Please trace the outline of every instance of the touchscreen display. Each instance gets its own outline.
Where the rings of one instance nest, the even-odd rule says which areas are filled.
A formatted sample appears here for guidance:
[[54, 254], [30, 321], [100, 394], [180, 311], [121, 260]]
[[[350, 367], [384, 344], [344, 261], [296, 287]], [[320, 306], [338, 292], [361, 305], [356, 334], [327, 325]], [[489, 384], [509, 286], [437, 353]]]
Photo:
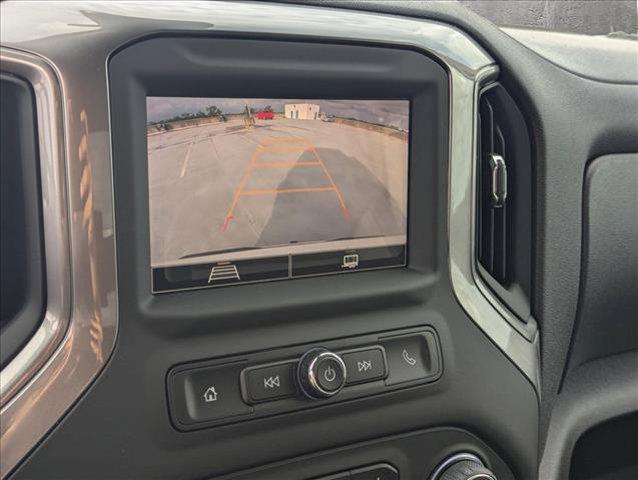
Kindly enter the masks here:
[[150, 249], [154, 292], [199, 288], [400, 266], [406, 264], [407, 202], [409, 142], [409, 100], [362, 100], [147, 97], [147, 127], [150, 236]]

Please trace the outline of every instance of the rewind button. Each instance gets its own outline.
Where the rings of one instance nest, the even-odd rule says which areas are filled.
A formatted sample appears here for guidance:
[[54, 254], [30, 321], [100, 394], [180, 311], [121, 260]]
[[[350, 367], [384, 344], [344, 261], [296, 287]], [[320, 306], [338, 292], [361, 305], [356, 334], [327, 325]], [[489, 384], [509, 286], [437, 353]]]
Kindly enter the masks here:
[[280, 377], [281, 376], [277, 375], [275, 376], [271, 376], [267, 378], [264, 378], [264, 388], [267, 389], [273, 389], [280, 388], [281, 386]]
[[296, 389], [294, 379], [294, 363], [289, 362], [281, 364], [261, 367], [261, 366], [247, 368], [242, 373], [245, 398], [248, 403], [255, 403], [274, 400], [295, 395]]

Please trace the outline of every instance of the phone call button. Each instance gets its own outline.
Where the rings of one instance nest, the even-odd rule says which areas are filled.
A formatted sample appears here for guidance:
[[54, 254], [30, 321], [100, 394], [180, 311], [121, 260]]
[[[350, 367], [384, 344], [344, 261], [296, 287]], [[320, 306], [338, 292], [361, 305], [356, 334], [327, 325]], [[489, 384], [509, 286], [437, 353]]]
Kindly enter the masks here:
[[419, 333], [380, 339], [380, 343], [385, 347], [388, 366], [388, 376], [386, 380], [386, 385], [391, 385], [423, 379], [438, 375], [439, 369], [438, 350], [436, 346], [436, 338], [432, 332], [427, 331]]

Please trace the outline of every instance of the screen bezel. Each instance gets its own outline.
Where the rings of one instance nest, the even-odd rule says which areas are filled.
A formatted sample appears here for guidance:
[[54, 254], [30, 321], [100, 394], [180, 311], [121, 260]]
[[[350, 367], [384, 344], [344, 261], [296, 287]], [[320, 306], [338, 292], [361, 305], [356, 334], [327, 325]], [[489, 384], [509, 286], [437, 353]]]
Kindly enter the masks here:
[[[261, 248], [265, 250], [282, 250], [281, 254], [254, 255], [262, 249], [249, 250], [254, 254], [242, 251], [242, 255], [222, 260], [211, 260], [196, 262], [166, 262], [161, 265], [150, 264], [152, 288], [154, 294], [206, 288], [217, 288], [254, 283], [289, 280], [322, 275], [333, 275], [383, 269], [404, 267], [407, 265], [409, 202], [409, 178], [411, 133], [409, 127], [411, 121], [412, 103], [409, 98], [339, 98], [343, 101], [401, 101], [407, 103], [408, 128], [407, 149], [406, 156], [399, 159], [406, 162], [406, 175], [404, 179], [405, 196], [402, 206], [406, 212], [403, 224], [404, 232], [402, 236], [406, 239], [401, 243], [382, 243], [382, 245], [366, 245], [363, 240], [356, 237], [348, 240], [360, 240], [361, 245], [357, 247], [338, 248], [338, 244], [331, 240], [304, 243], [310, 250], [314, 246], [320, 249], [313, 253], [337, 256], [354, 253], [365, 255], [369, 252], [385, 250], [384, 255], [396, 253], [394, 259], [384, 257], [374, 264], [366, 266], [362, 264], [352, 269], [336, 270], [334, 266], [310, 273], [295, 273], [295, 262], [303, 260], [298, 257], [310, 255], [297, 252], [295, 246], [287, 248], [283, 245], [275, 245]], [[203, 272], [206, 268], [210, 273], [212, 268], [220, 264], [228, 264], [241, 269], [243, 265], [255, 268], [257, 263], [270, 264], [278, 262], [283, 264], [285, 261], [287, 273], [282, 271], [269, 275], [265, 271], [262, 279], [249, 280], [242, 279], [203, 284], [203, 280], [184, 280], [181, 285], [176, 281], [172, 282], [165, 276], [179, 274], [192, 278], [197, 271]], [[174, 100], [185, 99], [220, 100], [234, 99], [251, 101], [251, 98], [244, 96], [240, 97], [146, 96], [146, 126], [148, 126], [148, 102], [150, 98], [164, 98]], [[310, 102], [335, 99], [329, 98], [299, 98], [279, 97], [267, 100], [294, 100], [298, 102]], [[150, 170], [147, 144], [147, 171]], [[149, 211], [149, 233], [151, 232], [151, 220]], [[211, 251], [210, 254], [213, 258], [219, 252]], [[149, 210], [151, 201], [149, 188]]]
[[[429, 285], [434, 288], [439, 270], [438, 259], [447, 251], [446, 218], [447, 197], [446, 192], [449, 139], [449, 81], [446, 69], [420, 51], [379, 45], [340, 43], [320, 43], [312, 39], [240, 38], [230, 35], [147, 38], [127, 47], [112, 58], [109, 65], [113, 160], [120, 301], [134, 303], [138, 317], [149, 320], [198, 318], [226, 323], [218, 314], [242, 311], [248, 294], [256, 310], [279, 310], [285, 307], [282, 298], [293, 298], [300, 303], [336, 304], [375, 297], [375, 304], [404, 305], [406, 301], [421, 303]], [[408, 187], [407, 263], [405, 267], [362, 272], [356, 275], [337, 275], [306, 278], [288, 282], [271, 282], [239, 285], [233, 288], [212, 288], [161, 295], [151, 294], [146, 127], [146, 96], [243, 97], [250, 97], [409, 99], [411, 106]], [[370, 308], [370, 302], [358, 302], [360, 310]], [[303, 318], [307, 313], [297, 311], [297, 318]], [[269, 321], [278, 321], [272, 312]], [[257, 74], [260, 80], [256, 86], [254, 79]]]

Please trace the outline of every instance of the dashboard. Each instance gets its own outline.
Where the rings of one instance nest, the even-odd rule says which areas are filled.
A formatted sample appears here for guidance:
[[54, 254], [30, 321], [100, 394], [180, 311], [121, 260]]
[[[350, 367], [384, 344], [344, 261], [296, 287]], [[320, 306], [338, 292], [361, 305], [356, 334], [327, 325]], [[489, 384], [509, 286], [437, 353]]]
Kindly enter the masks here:
[[[588, 159], [619, 152], [628, 180], [635, 170], [636, 139], [632, 99], [637, 83], [592, 86], [590, 104], [554, 110], [559, 95], [579, 97], [585, 80], [556, 66], [492, 26], [471, 27], [453, 6], [437, 5], [421, 10], [373, 2], [363, 6], [224, 2], [108, 2], [36, 4], [26, 21], [26, 3], [2, 3], [2, 80], [15, 85], [15, 108], [6, 119], [27, 117], [21, 131], [38, 150], [36, 191], [40, 197], [26, 231], [40, 231], [28, 245], [38, 253], [27, 301], [40, 321], [3, 362], [1, 372], [2, 478], [417, 479], [487, 478], [502, 479], [564, 478], [578, 434], [593, 426], [581, 419], [559, 429], [549, 420], [564, 380], [593, 353], [571, 335], [579, 299], [580, 251], [569, 251], [582, 225], [571, 213], [582, 204], [581, 178]], [[586, 155], [566, 149], [564, 113], [581, 106], [589, 116], [611, 101], [620, 111], [596, 113], [598, 121], [580, 130]], [[615, 417], [633, 412], [630, 393], [609, 401]], [[636, 346], [619, 333], [606, 354], [630, 351]], [[630, 293], [617, 299], [623, 319], [635, 299]], [[568, 151], [570, 159], [583, 157], [570, 171], [556, 158]], [[552, 454], [546, 452], [566, 430], [574, 435]], [[590, 177], [592, 193], [604, 206], [604, 189]]]

